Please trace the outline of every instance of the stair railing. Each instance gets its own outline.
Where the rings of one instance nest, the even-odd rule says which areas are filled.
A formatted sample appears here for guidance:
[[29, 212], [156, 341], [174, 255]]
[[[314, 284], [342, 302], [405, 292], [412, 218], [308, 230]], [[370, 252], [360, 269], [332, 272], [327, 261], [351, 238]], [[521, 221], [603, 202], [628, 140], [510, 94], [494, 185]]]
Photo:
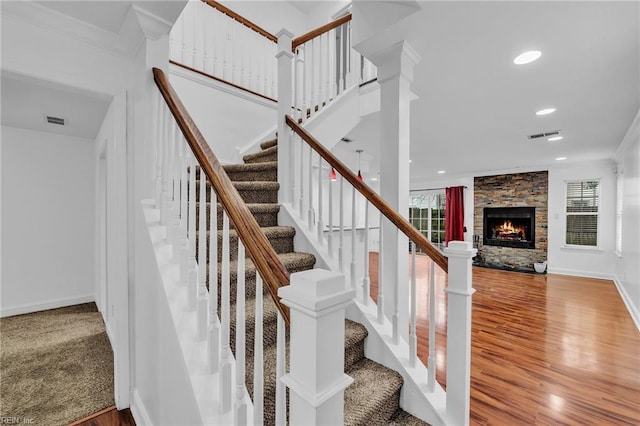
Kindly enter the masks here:
[[[315, 244], [346, 276], [352, 288], [357, 290], [357, 301], [364, 307], [376, 305], [377, 321], [382, 325], [387, 317], [391, 318], [392, 338], [395, 345], [400, 343], [401, 330], [408, 328], [409, 362], [414, 368], [418, 362], [417, 327], [418, 305], [423, 306], [423, 297], [428, 297], [428, 349], [426, 382], [429, 391], [434, 392], [436, 379], [436, 353], [447, 352], [446, 384], [447, 410], [453, 424], [464, 424], [469, 412], [469, 384], [471, 296], [471, 250], [467, 250], [464, 242], [452, 243], [445, 251], [447, 257], [406, 219], [391, 207], [373, 190], [299, 124], [297, 120], [288, 114], [285, 119], [290, 134], [285, 136], [290, 142], [290, 154], [293, 159], [291, 176], [297, 183], [290, 207], [307, 229], [309, 238], [315, 239]], [[389, 223], [395, 228], [396, 240], [403, 234], [409, 241], [406, 258], [390, 259], [399, 262], [409, 262], [409, 307], [402, 305], [399, 295], [401, 283], [394, 283], [393, 312], [385, 312], [385, 295], [382, 283], [384, 264], [389, 260], [383, 256], [384, 239], [382, 230]], [[378, 284], [376, 301], [371, 300], [370, 257], [370, 239], [378, 234]], [[416, 247], [430, 258], [428, 290], [418, 288], [416, 272]], [[436, 330], [436, 306], [447, 306], [447, 330]], [[444, 293], [436, 294], [435, 275], [440, 277], [439, 282], [448, 281], [448, 301], [444, 302]], [[446, 333], [446, 347], [437, 335]], [[408, 318], [408, 324], [400, 322], [399, 318]], [[438, 381], [444, 383], [443, 376]]]
[[292, 50], [295, 54], [294, 69], [294, 93], [293, 97], [295, 116], [303, 123], [323, 109], [338, 96], [350, 88], [375, 79], [376, 69], [374, 65], [351, 47], [351, 25], [352, 15], [349, 13], [331, 22], [297, 37], [292, 40]]
[[274, 102], [277, 92], [277, 65], [276, 56], [277, 40], [276, 36], [225, 6], [214, 0], [203, 0], [199, 2], [189, 2], [176, 22], [170, 33], [170, 58], [172, 63], [199, 73], [268, 99]]
[[[197, 313], [197, 336], [200, 341], [207, 341], [209, 371], [220, 375], [221, 410], [224, 414], [233, 410], [237, 424], [247, 424], [247, 419], [263, 419], [263, 285], [266, 287], [278, 310], [277, 329], [277, 348], [276, 417], [282, 424], [286, 414], [285, 386], [280, 379], [286, 372], [286, 354], [284, 338], [289, 322], [289, 311], [281, 302], [277, 294], [279, 288], [289, 284], [289, 274], [280, 261], [271, 245], [162, 71], [154, 67], [153, 75], [160, 94], [157, 99], [157, 132], [158, 148], [156, 160], [156, 202], [159, 207], [161, 224], [167, 226], [168, 240], [172, 242], [174, 259], [179, 265], [182, 286], [186, 287], [189, 307]], [[253, 389], [253, 401], [246, 401], [245, 380], [245, 261], [245, 252], [256, 267], [256, 290]], [[231, 275], [236, 272], [236, 300], [235, 381], [233, 377], [230, 318]], [[230, 238], [231, 226], [237, 235], [237, 271], [232, 271], [230, 257], [236, 245]], [[218, 244], [221, 244], [221, 271], [218, 271]], [[208, 194], [205, 182], [209, 183], [211, 188]], [[232, 392], [234, 381], [237, 388]], [[236, 401], [230, 400], [235, 393]]]

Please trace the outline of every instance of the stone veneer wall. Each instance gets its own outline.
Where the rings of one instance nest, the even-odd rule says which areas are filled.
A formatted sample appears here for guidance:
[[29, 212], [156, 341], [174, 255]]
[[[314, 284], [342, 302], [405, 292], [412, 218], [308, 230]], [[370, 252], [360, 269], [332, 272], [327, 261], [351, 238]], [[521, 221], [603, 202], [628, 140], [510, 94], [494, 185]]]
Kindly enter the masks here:
[[[548, 171], [537, 172], [503, 175], [478, 177], [474, 177], [474, 233], [480, 237], [478, 252], [483, 262], [489, 266], [504, 267], [509, 269], [533, 271], [533, 263], [547, 260], [548, 234]], [[483, 207], [536, 207], [535, 228], [536, 237], [535, 249], [531, 249], [491, 246], [482, 245], [483, 227]]]

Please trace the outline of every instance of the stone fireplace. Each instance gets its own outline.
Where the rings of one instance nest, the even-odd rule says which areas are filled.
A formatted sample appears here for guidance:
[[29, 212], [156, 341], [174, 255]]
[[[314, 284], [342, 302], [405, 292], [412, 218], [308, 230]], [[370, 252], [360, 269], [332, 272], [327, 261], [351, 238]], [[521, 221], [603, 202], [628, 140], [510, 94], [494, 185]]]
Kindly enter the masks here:
[[548, 171], [479, 177], [474, 178], [474, 243], [478, 249], [478, 255], [474, 262], [477, 265], [511, 270], [533, 272], [533, 262], [542, 262], [547, 259], [547, 227]]

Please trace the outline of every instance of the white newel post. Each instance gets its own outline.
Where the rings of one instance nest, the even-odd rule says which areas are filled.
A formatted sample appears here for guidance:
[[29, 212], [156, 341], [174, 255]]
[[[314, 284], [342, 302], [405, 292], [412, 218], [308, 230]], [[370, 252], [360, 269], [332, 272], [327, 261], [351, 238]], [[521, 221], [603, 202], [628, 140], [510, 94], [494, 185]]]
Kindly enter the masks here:
[[292, 274], [290, 286], [280, 288], [278, 292], [284, 304], [291, 308], [290, 348], [290, 372], [281, 379], [290, 390], [290, 425], [316, 424], [321, 425], [335, 425], [344, 423], [344, 391], [354, 380], [344, 373], [344, 332], [345, 308], [355, 295], [355, 290], [346, 286], [344, 275], [321, 269], [315, 269]]
[[282, 187], [279, 193], [279, 203], [292, 203], [294, 198], [292, 192], [294, 187], [293, 183], [294, 173], [293, 155], [290, 137], [290, 132], [285, 122], [285, 115], [290, 115], [295, 116], [292, 110], [293, 102], [293, 72], [294, 56], [291, 47], [292, 43], [293, 34], [285, 29], [281, 29], [277, 34], [278, 42], [278, 52], [276, 55], [278, 67], [278, 73], [277, 77], [278, 81], [278, 120], [277, 124], [278, 144], [278, 161], [281, 166], [278, 169], [278, 181]]
[[447, 385], [446, 398], [446, 408], [448, 423], [458, 425], [468, 425], [470, 408], [470, 373], [471, 351], [471, 319], [472, 295], [475, 291], [472, 287], [472, 258], [478, 251], [472, 247], [471, 242], [453, 241], [444, 249], [444, 253], [448, 258], [448, 286], [445, 291], [448, 295], [447, 342], [446, 381]]
[[[378, 80], [380, 87], [381, 140], [386, 141], [381, 146], [380, 158], [384, 158], [380, 168], [380, 195], [389, 205], [407, 219], [409, 211], [409, 201], [410, 119], [410, 104], [411, 96], [410, 85], [413, 79], [414, 66], [422, 59], [405, 40], [371, 53], [371, 60], [378, 68]], [[381, 282], [384, 293], [384, 312], [398, 334], [394, 334], [394, 340], [398, 338], [408, 341], [409, 319], [407, 308], [409, 304], [408, 238], [388, 221], [383, 221], [381, 235], [382, 241], [381, 256], [384, 266]]]

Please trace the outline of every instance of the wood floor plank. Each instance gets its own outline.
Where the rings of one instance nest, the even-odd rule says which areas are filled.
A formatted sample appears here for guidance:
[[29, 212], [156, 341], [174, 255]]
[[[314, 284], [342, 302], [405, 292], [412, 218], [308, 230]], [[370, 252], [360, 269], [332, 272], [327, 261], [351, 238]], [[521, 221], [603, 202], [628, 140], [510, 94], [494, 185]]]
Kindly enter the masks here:
[[68, 426], [137, 426], [129, 409], [125, 409], [119, 412], [116, 407], [112, 406], [92, 415], [71, 424]]
[[[611, 425], [640, 425], [640, 335], [612, 281], [550, 274], [544, 275], [518, 273], [482, 268], [473, 268], [472, 338], [471, 393], [471, 423], [478, 425], [519, 425], [523, 424], [566, 425], [606, 424]], [[446, 274], [436, 268], [436, 377], [439, 383], [446, 387], [446, 283]], [[423, 256], [417, 256], [418, 314], [418, 356], [424, 363], [428, 355], [428, 283], [430, 260]], [[377, 292], [378, 254], [370, 253], [371, 296], [375, 299]]]

